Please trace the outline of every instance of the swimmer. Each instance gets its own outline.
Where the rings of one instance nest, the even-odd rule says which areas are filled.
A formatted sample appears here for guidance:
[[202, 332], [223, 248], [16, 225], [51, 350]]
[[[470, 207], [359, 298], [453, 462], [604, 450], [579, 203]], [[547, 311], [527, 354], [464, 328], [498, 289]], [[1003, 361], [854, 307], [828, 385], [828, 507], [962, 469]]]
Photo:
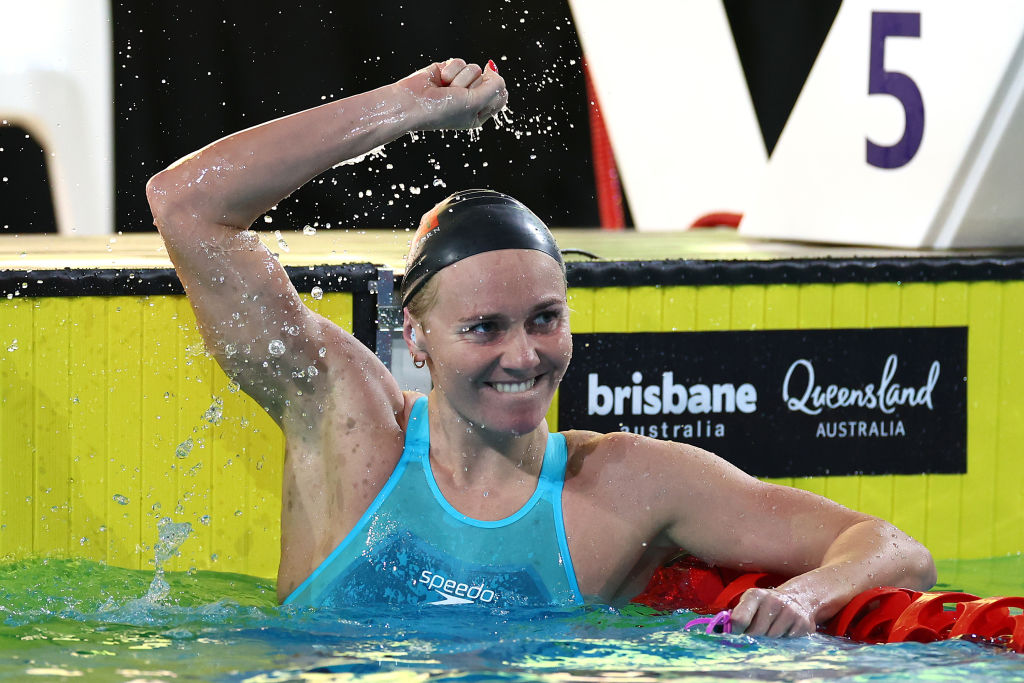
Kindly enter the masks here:
[[249, 229], [257, 218], [316, 175], [413, 131], [477, 129], [506, 105], [506, 85], [497, 71], [450, 58], [388, 85], [231, 134], [180, 160], [148, 181], [147, 194], [155, 221], [196, 315], [205, 343], [225, 371], [276, 420], [286, 436], [278, 591], [283, 602], [314, 606], [378, 601], [419, 606], [483, 603], [507, 608], [532, 604], [623, 603], [642, 590], [655, 568], [681, 548], [716, 565], [792, 576], [776, 589], [749, 589], [732, 613], [734, 632], [778, 637], [809, 634], [861, 591], [883, 584], [926, 590], [936, 581], [933, 559], [923, 546], [890, 524], [801, 490], [761, 482], [700, 448], [625, 433], [549, 432], [545, 416], [572, 354], [564, 266], [553, 239], [541, 220], [515, 199], [488, 190], [457, 193], [425, 215], [413, 240], [403, 285], [404, 337], [415, 364], [427, 366], [434, 386], [427, 396], [403, 390], [374, 354], [336, 324], [304, 307], [282, 267]]

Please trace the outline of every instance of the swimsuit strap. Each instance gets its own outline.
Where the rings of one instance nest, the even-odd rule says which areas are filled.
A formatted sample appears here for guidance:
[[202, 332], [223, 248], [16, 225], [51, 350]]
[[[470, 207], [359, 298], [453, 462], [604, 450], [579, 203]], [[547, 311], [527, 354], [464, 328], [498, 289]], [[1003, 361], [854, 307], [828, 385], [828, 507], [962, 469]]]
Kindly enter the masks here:
[[543, 496], [552, 501], [560, 497], [561, 491], [564, 481], [567, 459], [567, 447], [564, 435], [559, 433], [549, 433], [547, 440], [542, 468], [539, 474], [538, 487], [543, 489]]
[[428, 405], [427, 396], [420, 396], [416, 400], [410, 414], [406, 429], [404, 445], [405, 446], [402, 457], [404, 459], [413, 453], [417, 453], [424, 449], [429, 450], [429, 428]]

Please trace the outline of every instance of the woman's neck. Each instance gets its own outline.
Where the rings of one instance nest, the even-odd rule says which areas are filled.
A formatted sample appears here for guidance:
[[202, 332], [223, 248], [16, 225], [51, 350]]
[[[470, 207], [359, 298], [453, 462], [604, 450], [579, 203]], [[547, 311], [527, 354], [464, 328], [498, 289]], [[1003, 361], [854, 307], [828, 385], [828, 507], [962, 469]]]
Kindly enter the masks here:
[[483, 425], [477, 425], [458, 414], [446, 400], [436, 392], [431, 392], [429, 407], [430, 449], [432, 460], [451, 473], [453, 481], [468, 486], [483, 482], [496, 485], [509, 481], [536, 480], [541, 469], [548, 436], [546, 419], [529, 433], [519, 435], [492, 430]]

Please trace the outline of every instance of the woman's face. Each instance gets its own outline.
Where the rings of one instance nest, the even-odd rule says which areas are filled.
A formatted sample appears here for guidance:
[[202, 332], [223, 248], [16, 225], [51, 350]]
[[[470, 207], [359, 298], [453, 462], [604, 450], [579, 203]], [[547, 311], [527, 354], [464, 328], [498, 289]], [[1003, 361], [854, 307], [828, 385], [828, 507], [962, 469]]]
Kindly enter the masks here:
[[417, 331], [420, 347], [425, 349], [435, 389], [459, 416], [481, 429], [524, 435], [537, 427], [543, 420], [572, 355], [565, 284], [561, 268], [550, 256], [535, 250], [498, 250], [475, 255], [441, 270], [437, 275], [437, 298]]

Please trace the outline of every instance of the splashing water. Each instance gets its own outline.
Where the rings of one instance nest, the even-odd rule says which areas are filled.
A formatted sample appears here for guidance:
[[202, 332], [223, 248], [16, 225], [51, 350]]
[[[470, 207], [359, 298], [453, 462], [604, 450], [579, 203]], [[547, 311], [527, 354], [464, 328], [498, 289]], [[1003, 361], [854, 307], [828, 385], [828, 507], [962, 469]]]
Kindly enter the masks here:
[[[502, 681], [506, 683], [581, 683], [585, 681], [656, 683], [680, 680], [819, 680], [866, 681], [891, 680], [1024, 680], [1024, 657], [964, 641], [867, 645], [822, 635], [782, 640], [682, 631], [692, 613], [659, 614], [639, 606], [610, 607], [595, 605], [562, 610], [538, 608], [513, 611], [455, 610], [398, 605], [320, 610], [277, 605], [272, 580], [210, 571], [165, 572], [169, 594], [158, 602], [145, 597], [154, 574], [85, 560], [34, 559], [0, 565], [0, 680], [30, 680], [41, 675], [89, 680], [205, 680], [267, 682], [310, 680], [444, 681]], [[999, 558], [977, 567], [979, 578], [940, 564], [940, 577], [956, 578], [956, 585], [940, 582], [939, 589], [961, 589], [984, 595], [1023, 593], [1024, 558]], [[985, 577], [999, 577], [999, 585], [973, 582]]]
[[176, 555], [179, 547], [188, 537], [192, 530], [191, 524], [187, 522], [174, 523], [168, 516], [160, 519], [157, 526], [158, 530], [158, 540], [154, 547], [155, 575], [146, 594], [143, 599], [155, 602], [162, 600], [170, 593], [170, 586], [165, 578], [164, 563]]
[[223, 420], [223, 400], [219, 397], [213, 397], [213, 401], [209, 408], [203, 413], [203, 418], [208, 424], [219, 425]]
[[175, 449], [175, 456], [180, 459], [184, 459], [188, 457], [193, 449], [194, 443], [192, 437], [188, 437], [185, 441], [181, 442]]
[[367, 159], [375, 160], [376, 159], [386, 158], [387, 154], [383, 145], [380, 146], [369, 151], [362, 155], [348, 159], [337, 164], [332, 168], [337, 168], [341, 166], [352, 165], [358, 164]]
[[284, 252], [289, 252], [290, 249], [282, 234], [280, 230], [275, 230], [275, 235], [278, 247]]
[[496, 126], [499, 129], [505, 126], [510, 126], [513, 122], [512, 111], [507, 105], [492, 116]]

